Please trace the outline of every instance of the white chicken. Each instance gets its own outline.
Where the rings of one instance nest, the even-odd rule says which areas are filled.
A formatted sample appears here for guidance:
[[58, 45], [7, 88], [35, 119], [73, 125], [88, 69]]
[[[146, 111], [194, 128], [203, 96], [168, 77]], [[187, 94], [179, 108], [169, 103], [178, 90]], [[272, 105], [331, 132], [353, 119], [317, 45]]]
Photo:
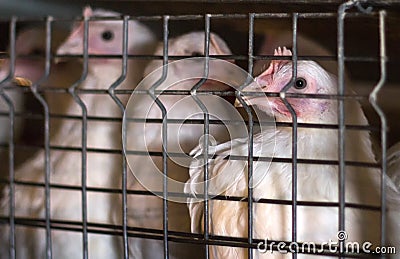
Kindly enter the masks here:
[[[286, 200], [289, 204], [253, 203], [253, 239], [292, 241], [292, 184], [293, 186], [291, 162], [268, 161], [268, 157], [288, 159], [292, 159], [292, 127], [279, 127], [277, 128], [266, 128], [260, 133], [254, 135], [253, 147], [254, 157], [260, 157], [253, 164], [253, 197], [257, 202], [261, 199], [271, 199]], [[297, 132], [297, 159], [306, 160], [297, 164], [297, 201], [338, 202], [339, 196], [339, 179], [338, 166], [334, 164], [306, 163], [307, 159], [322, 161], [338, 161], [338, 129], [298, 127]], [[227, 156], [248, 156], [248, 139], [235, 139], [223, 144], [209, 147], [218, 156], [209, 162], [209, 178], [216, 177], [209, 184], [209, 195], [248, 197], [248, 182], [247, 159], [243, 160], [228, 159]], [[337, 241], [339, 215], [337, 206], [305, 206], [297, 205], [297, 242], [321, 242]], [[248, 202], [238, 201], [210, 200], [209, 207], [209, 224], [210, 234], [220, 236], [248, 237]], [[380, 175], [378, 169], [346, 165], [345, 175], [345, 203], [380, 206]], [[328, 73], [314, 61], [297, 61], [297, 76], [288, 93], [300, 94], [337, 95], [337, 81], [335, 76]], [[380, 243], [380, 212], [357, 208], [347, 205], [345, 209], [345, 230], [348, 236], [346, 241], [371, 242], [375, 247]], [[338, 102], [333, 99], [295, 98], [286, 98], [296, 114], [299, 123], [338, 124]], [[292, 75], [292, 62], [288, 60], [273, 60], [271, 64], [244, 92], [280, 92], [290, 82]], [[345, 161], [374, 163], [375, 159], [371, 149], [371, 143], [368, 131], [346, 130]], [[275, 117], [278, 122], [292, 122], [291, 114], [280, 97], [268, 99], [264, 96], [247, 96], [243, 99], [250, 105], [254, 105], [263, 112]], [[392, 181], [387, 182], [387, 197], [389, 210], [387, 220], [388, 239], [390, 244], [399, 246], [398, 233], [399, 193], [395, 190]], [[191, 164], [190, 178], [185, 187], [185, 192], [195, 196], [204, 194], [203, 167], [195, 162]], [[189, 198], [192, 232], [202, 233], [204, 222], [204, 205], [199, 198]], [[346, 124], [359, 125], [368, 125], [367, 121], [358, 102], [354, 100], [345, 101], [345, 114]], [[247, 258], [247, 249], [224, 246], [211, 246], [211, 258]], [[284, 254], [255, 251], [256, 258], [289, 258], [292, 254]], [[277, 56], [290, 56], [291, 52], [285, 48], [274, 51]], [[195, 157], [202, 157], [204, 147], [200, 146], [192, 151]], [[297, 255], [302, 258], [307, 258], [311, 255]]]
[[[102, 152], [102, 150], [121, 149], [121, 122], [89, 120], [84, 130], [82, 120], [70, 119], [63, 121], [58, 132], [50, 137], [51, 145], [57, 145], [68, 149], [50, 150], [50, 183], [54, 184], [77, 187], [72, 189], [50, 188], [50, 208], [51, 220], [82, 222], [82, 211], [87, 210], [87, 222], [96, 223], [111, 223], [111, 205], [118, 199], [116, 194], [87, 191], [87, 209], [82, 206], [82, 188], [87, 187], [116, 188], [120, 186], [118, 175], [122, 172], [122, 154]], [[123, 22], [119, 20], [98, 20], [89, 22], [88, 54], [113, 55], [122, 55]], [[89, 90], [107, 90], [122, 74], [122, 62], [120, 58], [113, 59], [105, 58], [89, 59], [87, 75], [79, 85], [78, 89]], [[15, 216], [40, 219], [45, 217], [45, 193], [43, 187], [15, 185]], [[46, 238], [44, 229], [16, 226], [16, 258], [44, 258], [46, 251]], [[82, 232], [57, 230], [53, 228], [51, 232], [53, 258], [81, 258], [84, 252]], [[89, 116], [122, 118], [122, 112], [110, 96], [87, 93], [77, 93], [85, 105]], [[148, 54], [153, 51], [155, 40], [152, 32], [139, 22], [131, 20], [129, 24], [128, 54]], [[116, 242], [116, 236], [88, 233], [88, 254], [90, 258], [121, 258], [121, 253]], [[45, 151], [40, 152], [15, 171], [15, 178], [19, 180], [44, 183]], [[78, 22], [69, 37], [57, 51], [57, 55], [83, 55], [84, 22]], [[129, 60], [128, 65], [128, 76], [118, 88], [126, 89], [135, 87], [143, 72], [144, 64], [139, 61]], [[51, 108], [65, 114], [81, 116], [84, 109], [72, 100], [59, 98], [59, 102], [50, 102]], [[99, 9], [93, 10], [88, 7], [83, 12], [85, 18], [112, 16], [121, 17], [118, 13]], [[5, 188], [5, 196], [1, 202], [1, 215], [8, 216], [9, 210], [8, 188]], [[87, 136], [87, 147], [94, 150], [82, 155], [82, 133]], [[8, 231], [2, 226], [1, 244], [8, 244]], [[0, 257], [8, 257], [8, 245], [1, 245]], [[86, 168], [86, 186], [82, 186], [82, 165]], [[127, 96], [120, 98], [123, 103], [127, 101]], [[88, 159], [83, 163], [83, 155]]]
[[[173, 119], [182, 121], [193, 119], [204, 119], [202, 110], [188, 93], [203, 76], [204, 59], [195, 58], [176, 61], [168, 64], [166, 78], [156, 90], [164, 90], [187, 91], [176, 95], [158, 95], [159, 99], [166, 110], [168, 119]], [[167, 150], [169, 154], [167, 172], [170, 179], [168, 183], [168, 191], [182, 194], [184, 183], [188, 178], [188, 166], [191, 160], [187, 153], [198, 144], [198, 140], [204, 133], [204, 124], [185, 124], [181, 122], [176, 124], [167, 122]], [[137, 181], [131, 181], [128, 188], [134, 190], [149, 190], [153, 192], [162, 192], [163, 179], [162, 174], [162, 156], [148, 156], [128, 154], [127, 158], [131, 169]], [[130, 226], [163, 229], [163, 199], [155, 196], [128, 195], [128, 222]], [[162, 123], [128, 122], [127, 130], [128, 138], [127, 149], [132, 151], [153, 152], [161, 152], [163, 144], [162, 135]], [[210, 66], [208, 78], [200, 88], [198, 94], [203, 90], [224, 91], [239, 84], [241, 80], [245, 80], [247, 73], [231, 63], [223, 60], [210, 59]], [[168, 55], [179, 56], [204, 56], [204, 32], [192, 32], [168, 41]], [[170, 195], [168, 199], [168, 229], [174, 231], [190, 232], [190, 218], [184, 198]], [[140, 94], [132, 97], [128, 104], [126, 114], [128, 118], [155, 119], [162, 119], [161, 110], [149, 95]], [[214, 95], [196, 95], [207, 108], [211, 120], [218, 120], [240, 119], [240, 115], [235, 110], [232, 105], [222, 98]], [[141, 240], [132, 238], [129, 247], [131, 256], [135, 258], [161, 258], [163, 254], [162, 241], [150, 240]], [[214, 143], [229, 140], [229, 134], [237, 137], [246, 135], [246, 127], [236, 127], [236, 131], [232, 125], [220, 125], [211, 123], [209, 129], [210, 141]], [[203, 247], [189, 244], [181, 244], [170, 242], [170, 258], [204, 258]], [[148, 90], [162, 75], [162, 61], [154, 60], [146, 67], [144, 79], [136, 90]], [[231, 51], [226, 44], [218, 35], [211, 33], [209, 55], [230, 55]], [[163, 43], [155, 50], [155, 55], [163, 55]], [[243, 71], [235, 75], [235, 69]], [[184, 157], [177, 157], [172, 154], [180, 154]]]
[[[29, 108], [29, 103], [32, 103], [34, 98], [32, 94], [24, 91], [26, 90], [9, 83], [14, 81], [17, 84], [28, 86], [41, 80], [39, 89], [56, 86], [62, 88], [68, 87], [80, 77], [82, 68], [78, 62], [68, 62], [61, 64], [51, 66], [50, 73], [46, 78], [45, 75], [46, 29], [42, 27], [29, 27], [18, 32], [15, 45], [16, 56], [14, 75], [10, 76], [15, 78], [3, 84], [12, 85], [12, 89], [7, 87], [4, 91], [6, 95], [11, 98], [16, 113], [26, 112]], [[28, 138], [36, 138], [35, 133], [35, 129], [29, 128], [43, 122], [39, 121], [28, 123], [20, 117], [16, 116], [14, 119], [14, 140], [18, 142], [22, 137], [22, 141]], [[56, 49], [68, 35], [68, 31], [58, 26], [53, 29], [51, 36], [51, 50], [53, 53]], [[9, 135], [9, 122], [8, 115], [0, 116], [0, 142], [4, 143], [8, 143]], [[1, 150], [0, 155], [0, 166], [1, 170], [0, 177], [8, 179], [8, 150]], [[35, 154], [34, 150], [30, 151], [16, 149], [15, 154], [14, 166], [18, 166], [26, 160], [26, 158]], [[1, 66], [0, 73], [0, 81], [6, 78], [9, 72], [9, 59], [4, 59]], [[50, 114], [59, 108], [60, 99], [47, 92], [46, 94], [47, 100], [56, 103], [51, 106]], [[1, 97], [0, 99], [0, 109], [2, 112], [9, 113], [9, 107]], [[51, 131], [54, 132], [57, 121], [51, 120], [52, 124]], [[28, 107], [24, 107], [27, 102]], [[38, 112], [30, 110], [33, 113]]]
[[[22, 112], [24, 109], [24, 96], [23, 89], [11, 84], [15, 81], [11, 78], [23, 78], [27, 84], [27, 80], [35, 82], [44, 75], [44, 57], [25, 57], [29, 55], [39, 55], [45, 53], [45, 31], [40, 28], [31, 28], [22, 30], [18, 33], [15, 43], [15, 51], [16, 57], [15, 62], [14, 73], [9, 81], [3, 83], [14, 87], [6, 87], [3, 92], [11, 99], [16, 112]], [[9, 122], [8, 115], [0, 116], [0, 143], [8, 143], [9, 135]], [[6, 79], [10, 71], [10, 61], [8, 58], [0, 60], [0, 82]], [[15, 124], [15, 139], [19, 139], [18, 138], [22, 129], [23, 122], [21, 118], [15, 116], [14, 120]], [[0, 97], [0, 111], [7, 113], [9, 112], [8, 104]], [[60, 34], [56, 33], [53, 38], [53, 44], [60, 44], [61, 42]]]

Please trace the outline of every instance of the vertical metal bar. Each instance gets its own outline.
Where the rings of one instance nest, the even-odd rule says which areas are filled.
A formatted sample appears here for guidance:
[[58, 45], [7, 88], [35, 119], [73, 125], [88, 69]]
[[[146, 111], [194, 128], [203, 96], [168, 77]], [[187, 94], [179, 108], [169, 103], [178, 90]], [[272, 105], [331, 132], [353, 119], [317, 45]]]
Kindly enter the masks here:
[[[293, 124], [292, 131], [292, 242], [297, 242], [297, 127], [298, 129], [297, 120], [297, 115], [290, 103], [287, 101], [285, 93], [292, 87], [296, 79], [297, 75], [297, 59], [298, 61], [297, 52], [297, 31], [298, 17], [298, 13], [293, 13], [292, 18], [293, 47], [292, 50], [292, 77], [289, 83], [282, 89], [280, 93], [280, 97], [283, 102], [289, 111], [291, 115]], [[293, 253], [291, 258], [297, 258], [297, 253]]]
[[[122, 190], [123, 200], [122, 198], [123, 204], [123, 228], [124, 258], [129, 258], [129, 248], [127, 226], [127, 163], [126, 158], [127, 157], [123, 156], [123, 167]], [[122, 68], [123, 77], [126, 78], [127, 69], [128, 53], [128, 32], [129, 26], [128, 22], [129, 16], [124, 16], [123, 33], [123, 70]], [[126, 131], [126, 125], [127, 124], [123, 125], [122, 136], [123, 145], [125, 145], [127, 140]], [[117, 102], [121, 108], [124, 113], [124, 106], [121, 102]]]
[[89, 57], [88, 52], [88, 41], [89, 21], [90, 17], [84, 16], [84, 27], [83, 50], [83, 67], [82, 74], [81, 78], [70, 87], [69, 86], [68, 91], [71, 95], [76, 103], [81, 107], [82, 111], [82, 150], [81, 163], [82, 167], [81, 176], [82, 208], [82, 228], [83, 238], [82, 242], [83, 248], [82, 255], [84, 259], [88, 259], [88, 242], [87, 219], [87, 155], [87, 108], [85, 104], [77, 94], [76, 91], [77, 87], [85, 80], [88, 74], [88, 61]]
[[[292, 160], [293, 158], [292, 165], [292, 242], [297, 242], [297, 116], [293, 109], [291, 110], [292, 120], [293, 118], [292, 139]], [[293, 50], [292, 48], [293, 55], [293, 72], [292, 76], [295, 80], [297, 76], [297, 31], [298, 13], [293, 13]], [[292, 254], [292, 258], [297, 258], [297, 253]]]
[[[129, 16], [123, 16], [123, 29], [122, 52], [122, 63], [121, 74], [119, 78], [109, 87], [108, 92], [111, 97], [116, 103], [120, 109], [123, 115], [125, 111], [125, 107], [121, 100], [117, 97], [115, 93], [115, 89], [125, 80], [127, 75], [128, 59], [128, 48]], [[122, 214], [122, 219], [123, 241], [123, 248], [124, 258], [129, 258], [129, 248], [128, 235], [127, 224], [128, 226], [127, 217], [127, 163], [125, 155], [124, 157], [124, 152], [122, 149]], [[123, 119], [122, 128], [122, 146], [126, 148], [126, 123]]]
[[[158, 105], [162, 105], [162, 116], [163, 122], [162, 137], [163, 145], [162, 149], [163, 161], [163, 172], [164, 176], [163, 181], [163, 223], [164, 245], [164, 258], [167, 259], [169, 258], [168, 232], [168, 187], [167, 182], [168, 178], [167, 149], [167, 114], [165, 108], [159, 100], [159, 99], [156, 100], [159, 101]], [[168, 23], [169, 17], [164, 17], [164, 43], [168, 46]], [[163, 65], [166, 66], [168, 59], [168, 47], [166, 49], [164, 44], [163, 60]], [[165, 58], [167, 58], [166, 63]]]
[[14, 138], [14, 131], [15, 109], [12, 101], [4, 92], [3, 87], [4, 87], [3, 83], [9, 81], [13, 77], [15, 69], [15, 63], [16, 55], [15, 51], [16, 35], [16, 26], [17, 18], [13, 16], [11, 19], [9, 31], [10, 37], [10, 53], [9, 72], [6, 78], [0, 81], [0, 95], [7, 104], [9, 108], [9, 124], [10, 136], [8, 141], [9, 157], [9, 219], [9, 258], [14, 259], [16, 256], [15, 243], [16, 245], [15, 230], [15, 195], [14, 172], [14, 164], [15, 160], [14, 153], [15, 149]]
[[209, 113], [207, 108], [197, 96], [197, 90], [207, 81], [209, 74], [209, 64], [210, 30], [210, 21], [211, 15], [206, 13], [204, 17], [205, 21], [205, 25], [204, 50], [205, 60], [203, 74], [203, 78], [193, 86], [190, 93], [192, 97], [203, 113], [204, 123], [204, 130], [203, 128], [204, 135], [203, 142], [204, 152], [203, 156], [204, 170], [204, 230], [205, 250], [205, 254], [207, 259], [210, 257], [209, 250], [209, 246], [207, 241], [209, 240], [209, 203], [208, 192], [209, 184], [208, 186], [209, 174], [208, 165], [209, 143]]
[[[338, 126], [339, 130], [338, 139], [339, 178], [339, 184], [338, 188], [339, 196], [339, 210], [338, 227], [338, 231], [345, 231], [345, 132], [346, 128], [345, 123], [345, 110], [344, 101], [341, 97], [338, 100]], [[338, 26], [337, 31], [338, 65], [338, 95], [342, 97], [345, 93], [344, 74], [344, 27], [345, 11], [353, 5], [355, 1], [350, 1], [341, 5], [338, 10], [337, 25]], [[339, 240], [339, 247], [343, 247], [344, 243], [344, 240]], [[340, 258], [344, 258], [341, 255]]]
[[[14, 129], [15, 109], [12, 103], [12, 100], [7, 97], [8, 96], [3, 95], [3, 98], [7, 103], [9, 107], [10, 126], [9, 151], [9, 162], [10, 196], [10, 200], [9, 198], [10, 206], [9, 214], [10, 218], [9, 220], [10, 226], [10, 236], [9, 240], [10, 244], [10, 251], [9, 249], [10, 258], [15, 258], [16, 254], [15, 246], [16, 242], [15, 231], [15, 195], [14, 172], [14, 152], [15, 148], [14, 143]], [[10, 72], [9, 76], [14, 74], [15, 67], [16, 53], [15, 45], [16, 41], [16, 24], [17, 18], [13, 16], [10, 26], [10, 53]]]
[[[74, 99], [78, 102], [82, 109], [82, 161], [81, 159], [82, 165], [82, 172], [81, 176], [82, 186], [82, 217], [83, 239], [83, 258], [86, 259], [88, 258], [88, 243], [87, 220], [87, 189], [86, 191], [87, 183], [87, 109], [84, 103], [78, 95], [74, 95]], [[84, 60], [84, 63], [88, 64], [88, 40], [89, 21], [87, 17], [85, 17], [84, 22], [85, 23], [84, 28], [84, 53], [83, 57], [87, 60], [86, 63]]]
[[[248, 222], [248, 242], [251, 243], [253, 242], [252, 238], [254, 218], [253, 215], [253, 165], [253, 155], [254, 151], [253, 149], [254, 125], [254, 121], [253, 117], [252, 110], [249, 106], [244, 100], [241, 95], [241, 91], [251, 83], [255, 79], [252, 77], [253, 69], [253, 63], [254, 59], [253, 55], [254, 39], [254, 22], [255, 14], [250, 12], [249, 18], [248, 53], [248, 76], [245, 82], [238, 89], [235, 93], [237, 99], [243, 107], [248, 117], [248, 157], [247, 161], [248, 163], [247, 167], [248, 173]], [[255, 256], [252, 250], [249, 250], [249, 257]]]
[[163, 236], [164, 258], [169, 259], [168, 229], [168, 168], [167, 137], [167, 112], [164, 105], [162, 103], [155, 95], [155, 89], [166, 79], [168, 71], [168, 37], [169, 33], [168, 29], [170, 16], [166, 15], [167, 16], [163, 16], [163, 70], [161, 78], [148, 90], [149, 95], [151, 96], [160, 109], [162, 113], [162, 139], [163, 143], [162, 147], [163, 169], [164, 178], [163, 179]]
[[255, 15], [254, 13], [250, 13], [249, 16], [249, 26], [248, 31], [249, 29], [248, 36], [248, 73], [253, 76], [254, 55], [253, 57], [254, 51], [254, 21]]
[[383, 111], [377, 103], [377, 95], [384, 85], [386, 81], [386, 64], [387, 60], [386, 51], [385, 25], [386, 11], [380, 9], [379, 14], [379, 26], [380, 48], [380, 80], [374, 88], [369, 97], [369, 101], [379, 116], [381, 123], [381, 146], [382, 150], [381, 157], [382, 164], [381, 185], [381, 246], [386, 246], [386, 190], [385, 186], [386, 181], [387, 165], [386, 161], [387, 143], [387, 124], [386, 117]]
[[[251, 115], [249, 117], [249, 127], [248, 132], [249, 130], [248, 153], [248, 228], [247, 233], [248, 231], [248, 243], [250, 246], [253, 242], [253, 126], [254, 126]], [[254, 32], [254, 12], [249, 14], [248, 51], [248, 72], [251, 76], [253, 73], [253, 62]], [[251, 259], [253, 258], [253, 249], [249, 248], [248, 251], [248, 258]]]
[[46, 235], [46, 258], [52, 258], [52, 249], [51, 226], [51, 212], [50, 173], [50, 121], [49, 108], [47, 103], [45, 99], [39, 94], [38, 89], [39, 85], [46, 80], [50, 74], [51, 62], [51, 49], [52, 29], [53, 17], [48, 16], [46, 20], [46, 49], [45, 72], [43, 76], [36, 82], [32, 82], [31, 90], [36, 99], [40, 102], [43, 107], [44, 111], [44, 137], [45, 159], [45, 213]]
[[[45, 122], [44, 128], [45, 132], [44, 136], [45, 146], [45, 153], [46, 151], [45, 160], [45, 164], [46, 172], [45, 183], [46, 211], [46, 258], [52, 258], [52, 245], [50, 219], [51, 215], [50, 192], [50, 135], [49, 120], [50, 122], [49, 113], [49, 109], [45, 99], [38, 94], [39, 100], [42, 99], [42, 103], [44, 108]], [[51, 48], [51, 28], [53, 17], [48, 17], [46, 25], [46, 60], [45, 71], [46, 75], [43, 79], [48, 77], [50, 70]], [[32, 87], [37, 91], [37, 85]]]
[[[203, 159], [204, 167], [204, 176], [205, 180], [204, 191], [205, 196], [204, 219], [204, 237], [206, 241], [209, 239], [209, 208], [208, 191], [209, 187], [208, 183], [209, 177], [208, 157], [209, 151], [209, 114], [207, 109], [198, 98], [198, 103], [204, 114], [204, 134], [203, 143], [205, 150]], [[210, 34], [210, 15], [206, 13], [205, 18], [205, 31], [204, 52], [206, 61], [204, 65], [204, 74], [205, 78], [208, 78], [209, 70], [209, 56]], [[205, 250], [207, 259], [210, 257], [208, 244], [206, 242]], [[202, 85], [197, 85], [197, 87], [196, 90]], [[195, 99], [196, 101], [197, 95]]]

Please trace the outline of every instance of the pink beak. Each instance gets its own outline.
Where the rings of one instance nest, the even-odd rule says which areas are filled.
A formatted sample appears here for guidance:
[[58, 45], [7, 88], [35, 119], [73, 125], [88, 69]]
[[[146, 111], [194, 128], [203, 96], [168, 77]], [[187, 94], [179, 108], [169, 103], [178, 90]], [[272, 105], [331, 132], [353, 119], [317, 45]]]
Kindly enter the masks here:
[[[57, 50], [56, 54], [59, 55], [69, 55], [67, 54], [74, 55], [78, 55], [83, 53], [83, 26], [83, 22], [79, 27], [75, 29], [75, 30], [66, 40]], [[56, 63], [63, 60], [64, 59], [56, 58]]]

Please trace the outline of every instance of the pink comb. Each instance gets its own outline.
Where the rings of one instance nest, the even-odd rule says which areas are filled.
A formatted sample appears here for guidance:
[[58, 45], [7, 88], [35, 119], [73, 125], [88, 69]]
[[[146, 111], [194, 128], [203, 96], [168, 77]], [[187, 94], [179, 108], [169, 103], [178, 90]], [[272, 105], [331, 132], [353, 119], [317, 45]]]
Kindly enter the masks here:
[[285, 47], [284, 46], [281, 50], [281, 47], [278, 47], [278, 48], [274, 50], [274, 56], [292, 56], [292, 52]]
[[[69, 39], [78, 38], [83, 37], [84, 29], [84, 23], [80, 21], [80, 22], [75, 23], [73, 27], [72, 32], [68, 38]], [[83, 16], [84, 18], [88, 18], [92, 16], [93, 14], [93, 12], [90, 6], [86, 6], [83, 11]]]
[[[272, 67], [273, 71], [270, 72], [274, 73], [280, 69], [282, 67], [290, 61], [288, 60], [274, 60], [270, 62], [272, 63], [268, 69], [270, 69], [272, 65]], [[278, 47], [278, 48], [274, 50], [274, 56], [292, 56], [292, 52], [285, 47], [281, 48], [282, 47]]]
[[90, 6], [86, 6], [84, 9], [83, 14], [84, 17], [91, 17], [93, 14], [93, 12]]
[[[286, 64], [291, 61], [287, 60], [272, 60], [268, 68], [256, 78], [257, 82], [261, 86], [269, 85], [272, 81], [272, 75], [278, 71]], [[279, 47], [274, 50], [274, 56], [292, 56], [292, 52], [285, 47], [281, 48], [282, 47]]]

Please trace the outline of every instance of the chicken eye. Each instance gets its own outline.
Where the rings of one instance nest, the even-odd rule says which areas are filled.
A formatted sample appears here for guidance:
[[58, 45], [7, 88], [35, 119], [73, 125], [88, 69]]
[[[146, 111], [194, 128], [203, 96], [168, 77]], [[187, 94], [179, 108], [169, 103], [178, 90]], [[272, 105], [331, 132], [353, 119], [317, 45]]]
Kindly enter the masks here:
[[45, 53], [42, 49], [36, 48], [32, 50], [31, 53], [33, 55], [44, 55]]
[[109, 31], [104, 31], [101, 36], [103, 40], [108, 41], [112, 40], [114, 37], [114, 36], [113, 32], [108, 30]]
[[199, 52], [195, 51], [191, 53], [191, 56], [195, 57], [199, 57], [203, 56], [203, 54]]
[[295, 82], [294, 87], [297, 89], [304, 89], [307, 85], [307, 81], [303, 78], [297, 78]]

